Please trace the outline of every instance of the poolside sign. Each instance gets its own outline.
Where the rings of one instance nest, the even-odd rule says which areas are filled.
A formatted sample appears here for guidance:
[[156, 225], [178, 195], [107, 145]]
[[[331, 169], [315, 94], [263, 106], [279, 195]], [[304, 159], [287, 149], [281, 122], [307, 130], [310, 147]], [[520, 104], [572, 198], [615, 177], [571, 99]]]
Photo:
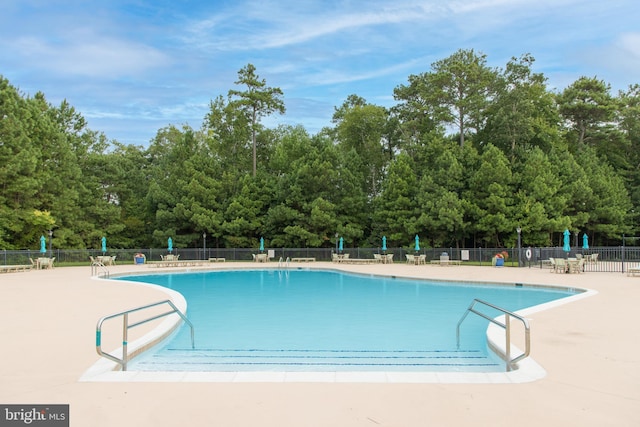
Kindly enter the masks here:
[[17, 404], [5, 405], [0, 404], [0, 427], [19, 426], [27, 425], [32, 426], [59, 427], [69, 427], [69, 404], [64, 404], [43, 405], [41, 404], [34, 405], [28, 404], [15, 405]]

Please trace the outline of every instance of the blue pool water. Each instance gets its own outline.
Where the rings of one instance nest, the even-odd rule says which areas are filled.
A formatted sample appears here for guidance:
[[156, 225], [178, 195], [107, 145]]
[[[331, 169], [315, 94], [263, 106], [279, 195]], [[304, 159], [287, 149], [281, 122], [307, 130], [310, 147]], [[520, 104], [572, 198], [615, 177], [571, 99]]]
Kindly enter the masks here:
[[[473, 299], [478, 298], [512, 311], [540, 304], [575, 294], [566, 290], [519, 286], [499, 286], [443, 283], [315, 270], [278, 270], [268, 269], [143, 275], [122, 277], [126, 280], [157, 284], [180, 292], [187, 300], [189, 318], [195, 326], [195, 349], [191, 349], [189, 328], [183, 327], [167, 342], [133, 360], [129, 366], [129, 370], [172, 371], [248, 371], [252, 370], [307, 371], [375, 370], [436, 371], [503, 371], [504, 363], [487, 349], [486, 338], [487, 321], [477, 316], [469, 316], [461, 328], [460, 348], [456, 343], [456, 325]], [[492, 317], [500, 313], [487, 311]]]

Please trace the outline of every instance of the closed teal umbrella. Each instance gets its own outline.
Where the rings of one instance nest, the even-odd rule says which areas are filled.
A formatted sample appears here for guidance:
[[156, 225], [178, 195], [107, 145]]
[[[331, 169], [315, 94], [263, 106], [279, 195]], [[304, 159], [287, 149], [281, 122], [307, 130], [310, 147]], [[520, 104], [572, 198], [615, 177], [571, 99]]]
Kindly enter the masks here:
[[46, 239], [43, 234], [42, 236], [41, 234], [40, 241], [40, 252], [44, 254], [45, 253], [47, 252], [46, 247]]
[[563, 247], [563, 251], [568, 252], [571, 250], [569, 240], [570, 242], [570, 233], [567, 228], [563, 233], [564, 235], [564, 239], [563, 243], [564, 243]]
[[343, 250], [343, 237], [340, 237], [339, 242], [339, 251], [342, 252]]
[[419, 237], [417, 234], [415, 237], [415, 250], [416, 252], [420, 251], [419, 241]]
[[171, 252], [172, 252], [173, 248], [173, 244], [172, 239], [170, 236], [168, 239], [168, 251]]
[[104, 253], [102, 254], [106, 253], [107, 249], [106, 244], [106, 237], [103, 236], [101, 239], [101, 251]]
[[583, 236], [583, 249], [589, 249], [588, 239], [588, 235], [585, 233]]
[[386, 241], [386, 236], [383, 236], [382, 239], [382, 251], [386, 251], [387, 250]]
[[260, 245], [259, 249], [262, 253], [264, 250], [264, 239], [262, 236], [260, 239]]

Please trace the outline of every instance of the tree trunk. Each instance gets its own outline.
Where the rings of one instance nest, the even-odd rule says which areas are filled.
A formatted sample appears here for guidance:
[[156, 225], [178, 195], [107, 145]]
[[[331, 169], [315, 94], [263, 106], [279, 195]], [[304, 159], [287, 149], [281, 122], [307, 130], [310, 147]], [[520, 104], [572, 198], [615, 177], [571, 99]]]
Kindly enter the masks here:
[[256, 136], [255, 124], [256, 122], [256, 109], [254, 106], [252, 114], [252, 137], [253, 159], [253, 177], [257, 176], [256, 175], [257, 169], [257, 157]]

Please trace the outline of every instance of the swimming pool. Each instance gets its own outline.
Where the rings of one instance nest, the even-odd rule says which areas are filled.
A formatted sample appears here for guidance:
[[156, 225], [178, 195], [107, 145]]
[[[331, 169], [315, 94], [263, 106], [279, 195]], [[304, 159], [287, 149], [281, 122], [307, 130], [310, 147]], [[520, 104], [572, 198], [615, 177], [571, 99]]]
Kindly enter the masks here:
[[307, 269], [289, 270], [265, 269], [142, 275], [120, 278], [126, 280], [156, 284], [181, 292], [187, 301], [189, 317], [196, 329], [196, 349], [191, 349], [188, 330], [183, 327], [166, 342], [133, 360], [128, 367], [133, 371], [438, 371], [493, 372], [505, 371], [504, 363], [488, 349], [486, 341], [487, 321], [479, 317], [469, 317], [462, 330], [460, 348], [456, 344], [456, 325], [473, 298], [480, 298], [511, 311], [515, 311], [576, 294], [568, 290], [548, 288], [460, 283], [447, 283]]

